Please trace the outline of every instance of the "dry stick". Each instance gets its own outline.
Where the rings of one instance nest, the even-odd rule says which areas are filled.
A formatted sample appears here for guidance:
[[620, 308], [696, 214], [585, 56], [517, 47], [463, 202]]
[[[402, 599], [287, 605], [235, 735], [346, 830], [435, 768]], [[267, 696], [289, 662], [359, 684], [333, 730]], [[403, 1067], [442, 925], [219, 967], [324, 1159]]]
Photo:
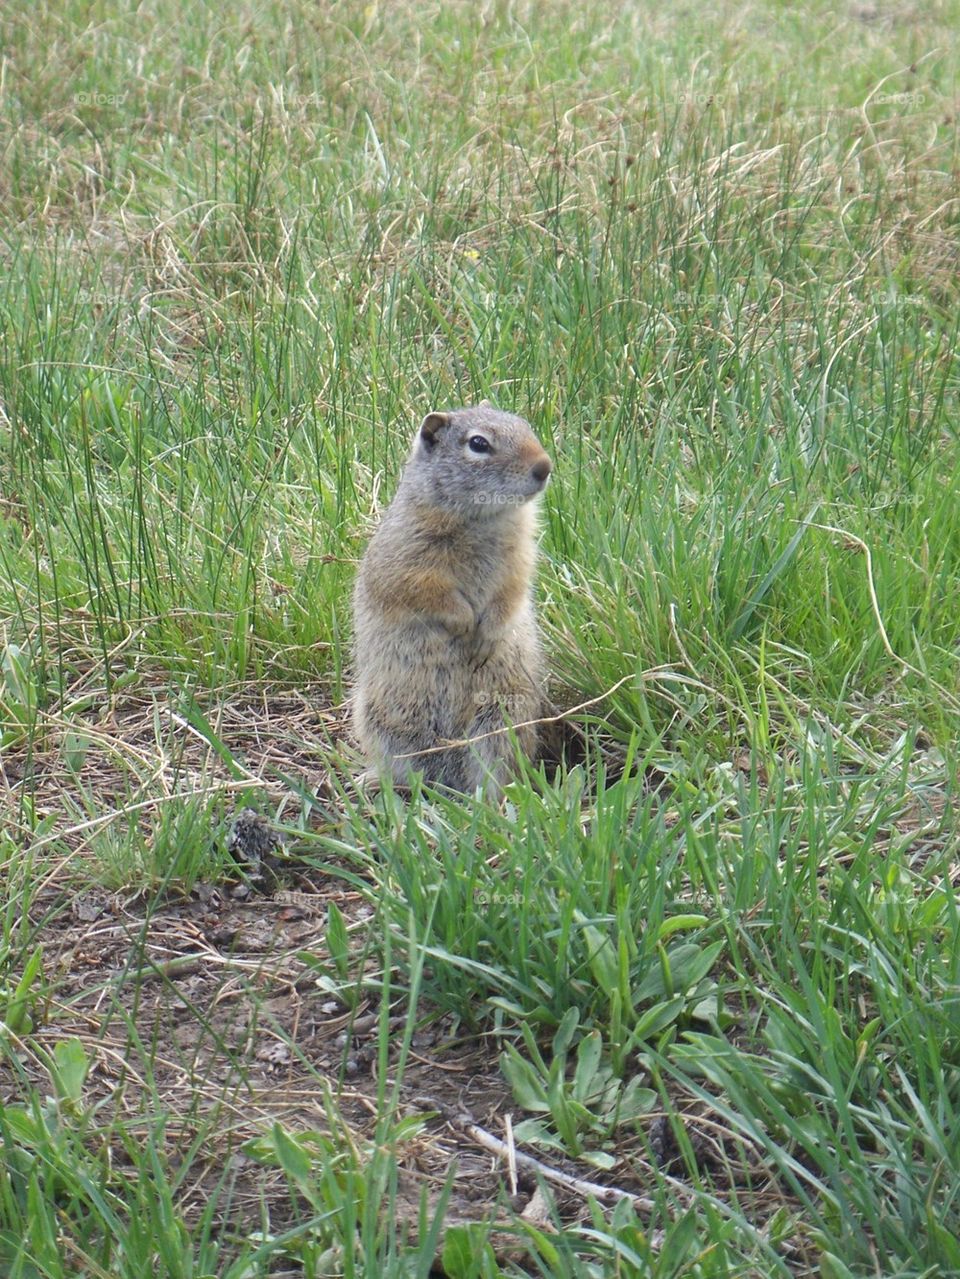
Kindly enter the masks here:
[[511, 1147], [477, 1124], [468, 1112], [455, 1112], [432, 1097], [424, 1096], [412, 1099], [414, 1105], [437, 1111], [449, 1125], [463, 1132], [479, 1145], [510, 1165], [514, 1161], [515, 1166], [569, 1189], [585, 1198], [592, 1197], [602, 1202], [630, 1201], [636, 1209], [648, 1213], [654, 1213], [656, 1206], [652, 1200], [614, 1186], [607, 1186], [585, 1180], [551, 1167], [530, 1155]]
[[[32, 362], [18, 366], [17, 371], [21, 372], [32, 369], [74, 369], [110, 373], [120, 376], [142, 379], [146, 384], [148, 375], [146, 373], [139, 375], [122, 366], [114, 366], [103, 364], [94, 364], [83, 361], [48, 361]], [[178, 381], [172, 380], [161, 384], [171, 391], [178, 391], [181, 385]], [[151, 376], [150, 386], [156, 384]]]
[[[182, 716], [167, 708], [166, 712], [169, 718], [175, 725], [194, 737], [206, 746], [209, 751], [222, 758], [213, 743], [198, 729]], [[252, 772], [236, 759], [232, 752], [230, 752], [230, 762], [246, 779], [252, 783], [267, 787], [268, 783], [258, 775]]]
[[512, 1117], [510, 1113], [506, 1113], [504, 1117], [504, 1126], [507, 1140], [508, 1168], [511, 1196], [517, 1196], [517, 1167], [516, 1158], [517, 1154], [512, 1123]]
[[678, 648], [685, 665], [699, 678], [697, 670], [688, 654], [679, 633], [677, 622], [677, 604], [671, 600], [668, 611], [668, 618], [671, 634]]
[[[398, 760], [421, 757], [459, 747], [468, 746], [491, 737], [503, 735], [524, 727], [556, 723], [583, 710], [603, 702], [625, 683], [635, 678], [642, 683], [652, 683], [658, 680], [683, 684], [710, 691], [732, 709], [736, 703], [698, 678], [694, 669], [695, 678], [686, 677], [675, 669], [675, 664], [669, 663], [623, 677], [599, 696], [569, 708], [555, 715], [542, 717], [497, 729], [465, 739], [451, 739], [438, 746], [391, 756]], [[355, 779], [356, 786], [372, 780], [371, 773], [365, 773]]]
[[[494, 730], [468, 738], [460, 739], [450, 739], [439, 746], [395, 755], [393, 759], [404, 759], [423, 756], [448, 750], [452, 747], [468, 746], [485, 739], [510, 733], [522, 728], [559, 722], [569, 716], [600, 703], [608, 698], [625, 683], [636, 677], [632, 674], [623, 677], [602, 694], [556, 715], [540, 717], [532, 720]], [[670, 670], [668, 666], [656, 670]], [[644, 672], [642, 678], [649, 673]]]
[[868, 589], [872, 610], [882, 644], [888, 656], [907, 670], [927, 681], [955, 708], [960, 709], [960, 699], [956, 698], [946, 687], [931, 679], [929, 675], [912, 664], [895, 652], [889, 640], [882, 617], [874, 583], [871, 551], [866, 542], [856, 535], [844, 529], [831, 525], [803, 521], [807, 526], [847, 538], [863, 552], [865, 558]]
[[[111, 660], [142, 635], [146, 629], [146, 625], [141, 625], [134, 629], [129, 629], [127, 635], [121, 640], [108, 652], [103, 660], [103, 667], [108, 668]], [[87, 672], [80, 675], [67, 691], [72, 701], [65, 708], [65, 714], [71, 710], [73, 702], [79, 699], [79, 690], [99, 668], [99, 666], [93, 666]]]

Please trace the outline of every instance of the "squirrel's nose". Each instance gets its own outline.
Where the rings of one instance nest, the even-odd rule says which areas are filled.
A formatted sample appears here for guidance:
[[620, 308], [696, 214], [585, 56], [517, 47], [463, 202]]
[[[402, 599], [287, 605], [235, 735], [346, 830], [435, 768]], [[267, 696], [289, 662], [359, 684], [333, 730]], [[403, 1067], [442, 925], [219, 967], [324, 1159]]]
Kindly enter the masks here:
[[531, 474], [538, 483], [544, 483], [550, 475], [552, 467], [549, 459], [545, 456], [531, 468]]

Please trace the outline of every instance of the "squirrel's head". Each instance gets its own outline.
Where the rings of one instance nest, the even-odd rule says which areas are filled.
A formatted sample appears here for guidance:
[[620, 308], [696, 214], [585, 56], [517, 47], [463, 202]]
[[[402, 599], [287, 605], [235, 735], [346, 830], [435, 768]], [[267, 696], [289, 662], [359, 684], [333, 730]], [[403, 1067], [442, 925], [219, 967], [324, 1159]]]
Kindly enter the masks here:
[[525, 504], [539, 496], [545, 487], [552, 468], [551, 461], [524, 418], [497, 410], [485, 400], [479, 406], [429, 413], [422, 422], [412, 455], [420, 479], [428, 475], [431, 501], [437, 506], [482, 518]]

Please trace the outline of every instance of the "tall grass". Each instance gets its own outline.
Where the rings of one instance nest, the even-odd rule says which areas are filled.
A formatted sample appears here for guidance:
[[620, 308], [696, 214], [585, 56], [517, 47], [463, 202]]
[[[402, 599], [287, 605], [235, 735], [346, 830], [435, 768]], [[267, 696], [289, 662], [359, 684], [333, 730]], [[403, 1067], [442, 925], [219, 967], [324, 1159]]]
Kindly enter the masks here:
[[[497, 3], [427, 5], [81, 5], [16, 5], [4, 15], [0, 187], [0, 763], [8, 810], [0, 851], [9, 878], [0, 934], [0, 1013], [4, 1018], [0, 1251], [11, 1274], [265, 1275], [286, 1258], [305, 1273], [426, 1273], [439, 1254], [452, 1274], [519, 1273], [489, 1225], [454, 1225], [455, 1175], [421, 1202], [411, 1231], [399, 1174], [430, 1126], [402, 1090], [417, 1016], [487, 1039], [546, 1159], [588, 1155], [612, 1181], [643, 1185], [653, 1207], [551, 1209], [555, 1236], [513, 1218], [522, 1264], [543, 1274], [958, 1275], [956, 797], [960, 632], [955, 6], [726, 5], [680, 13], [661, 6]], [[552, 774], [531, 766], [499, 808], [423, 795], [359, 806], [342, 778], [337, 708], [349, 688], [349, 588], [366, 533], [395, 486], [415, 424], [427, 409], [489, 397], [530, 417], [557, 463], [544, 506], [539, 602], [557, 704], [586, 704], [587, 761]], [[157, 910], [212, 877], [243, 878], [222, 853], [227, 801], [247, 792], [297, 830], [297, 852], [366, 901], [367, 914], [328, 910], [310, 960], [346, 1010], [376, 999], [379, 1077], [370, 1132], [329, 1089], [315, 1126], [263, 1120], [246, 1152], [260, 1171], [252, 1200], [230, 1153], [209, 1179], [203, 1142], [220, 1138], [206, 1078], [183, 1082], [183, 1163], [171, 1159], [170, 1096], [155, 1083], [170, 1044], [144, 1040], [123, 991], [170, 974], [152, 949]], [[144, 927], [81, 1043], [65, 1036], [77, 975], [34, 960], [72, 895], [121, 886], [143, 892]], [[326, 721], [313, 737], [274, 716], [228, 741], [216, 708], [256, 687], [267, 700], [298, 689]], [[86, 1070], [126, 1048], [137, 1064], [136, 1104], [100, 1105]], [[225, 1090], [248, 1085], [247, 1062], [200, 1005], [183, 1004], [225, 1060]], [[273, 1028], [304, 1069], [316, 1070], [288, 1027]], [[284, 758], [329, 781], [322, 801]], [[389, 1054], [399, 1008], [405, 1021], [399, 1062]], [[109, 760], [110, 787], [93, 776], [92, 758]], [[665, 1124], [677, 1155], [655, 1157]], [[245, 996], [272, 1017], [252, 978]]]

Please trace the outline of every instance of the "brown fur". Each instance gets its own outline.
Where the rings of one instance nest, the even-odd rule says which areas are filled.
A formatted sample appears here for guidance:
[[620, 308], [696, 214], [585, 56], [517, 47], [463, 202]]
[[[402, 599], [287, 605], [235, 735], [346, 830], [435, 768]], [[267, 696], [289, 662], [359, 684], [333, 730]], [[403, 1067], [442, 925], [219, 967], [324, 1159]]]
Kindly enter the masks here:
[[[406, 781], [412, 768], [422, 771], [426, 779], [461, 790], [486, 782], [498, 789], [509, 773], [514, 751], [505, 727], [536, 719], [541, 712], [543, 671], [531, 593], [535, 556], [535, 502], [546, 483], [551, 464], [526, 421], [484, 405], [425, 417], [397, 493], [367, 549], [354, 591], [354, 726], [361, 748], [377, 771], [389, 770], [397, 780]], [[519, 745], [530, 757], [536, 752], [536, 727], [517, 727]], [[474, 452], [469, 442], [480, 435], [490, 451]], [[450, 747], [449, 742], [477, 738], [470, 746]]]

